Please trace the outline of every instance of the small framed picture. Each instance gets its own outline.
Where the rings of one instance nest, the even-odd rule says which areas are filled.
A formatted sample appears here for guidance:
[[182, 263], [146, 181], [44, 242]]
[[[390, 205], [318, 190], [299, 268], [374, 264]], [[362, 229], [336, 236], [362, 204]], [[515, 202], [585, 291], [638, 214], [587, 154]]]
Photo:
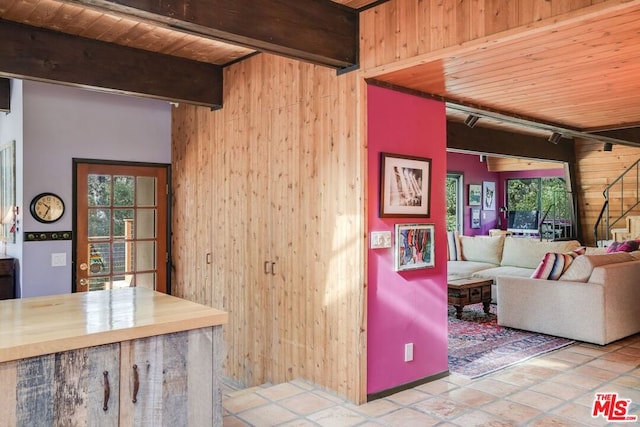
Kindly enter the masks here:
[[471, 216], [470, 214], [471, 228], [474, 229], [479, 229], [481, 226], [481, 209], [478, 207], [472, 207], [471, 210]]
[[431, 159], [385, 153], [381, 153], [381, 174], [380, 217], [430, 217], [430, 195]]
[[431, 268], [435, 266], [434, 250], [435, 241], [434, 236], [435, 224], [395, 224], [395, 270], [400, 271], [427, 268]]
[[483, 210], [495, 211], [496, 207], [496, 193], [495, 182], [483, 181], [483, 199], [482, 206]]
[[468, 191], [468, 206], [480, 206], [482, 202], [482, 186], [479, 184], [470, 184]]

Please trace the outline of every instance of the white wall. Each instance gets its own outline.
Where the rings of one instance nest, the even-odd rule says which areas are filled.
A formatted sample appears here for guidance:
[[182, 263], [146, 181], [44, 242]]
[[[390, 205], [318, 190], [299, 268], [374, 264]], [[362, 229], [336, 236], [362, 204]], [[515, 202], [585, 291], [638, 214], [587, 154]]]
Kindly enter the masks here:
[[[24, 153], [23, 163], [16, 168], [23, 172], [24, 184], [21, 211], [21, 228], [23, 232], [72, 230], [73, 158], [171, 163], [171, 106], [167, 102], [102, 93], [52, 84], [23, 81]], [[67, 241], [23, 242], [21, 268], [21, 293], [23, 297], [64, 293], [71, 292], [71, 269], [72, 241]], [[31, 199], [40, 192], [54, 192], [62, 197], [67, 209], [61, 220], [53, 224], [40, 224], [28, 212]], [[63, 267], [51, 267], [51, 253], [66, 253], [67, 265]]]
[[[17, 230], [16, 235], [16, 242], [12, 244], [7, 244], [6, 249], [7, 256], [11, 256], [17, 259], [18, 269], [20, 268], [22, 256], [22, 223], [23, 213], [20, 204], [23, 197], [23, 178], [20, 172], [20, 166], [23, 162], [23, 82], [19, 80], [11, 80], [11, 101], [10, 112], [6, 113], [0, 113], [0, 146], [10, 143], [12, 141], [16, 141], [16, 202], [19, 207], [16, 226]], [[19, 275], [16, 279], [16, 285], [17, 291], [19, 294], [20, 280]]]

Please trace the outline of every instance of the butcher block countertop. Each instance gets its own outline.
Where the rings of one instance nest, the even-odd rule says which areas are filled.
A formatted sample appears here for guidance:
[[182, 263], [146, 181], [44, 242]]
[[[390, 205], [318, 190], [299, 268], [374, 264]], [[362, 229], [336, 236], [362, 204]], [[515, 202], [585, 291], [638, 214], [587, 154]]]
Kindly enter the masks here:
[[125, 288], [119, 289], [0, 301], [0, 362], [4, 362], [70, 350], [207, 327], [222, 325], [228, 322], [228, 313], [202, 305], [144, 288]]

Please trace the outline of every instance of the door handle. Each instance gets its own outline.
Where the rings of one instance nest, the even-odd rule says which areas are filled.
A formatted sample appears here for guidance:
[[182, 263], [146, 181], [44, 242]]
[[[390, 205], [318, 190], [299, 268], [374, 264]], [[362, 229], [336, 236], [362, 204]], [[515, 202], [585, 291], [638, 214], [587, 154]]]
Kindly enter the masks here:
[[107, 370], [103, 372], [104, 384], [104, 395], [103, 406], [103, 410], [106, 411], [108, 410], [108, 404], [110, 397], [110, 387], [108, 375], [109, 375]]
[[134, 364], [132, 368], [133, 368], [133, 375], [134, 381], [133, 392], [132, 403], [137, 403], [137, 396], [139, 389], [139, 377], [137, 364]]
[[275, 267], [276, 263], [275, 262], [271, 262], [271, 275], [276, 275], [275, 271]]
[[269, 274], [269, 266], [270, 262], [269, 261], [265, 261], [263, 266], [263, 270], [264, 274]]

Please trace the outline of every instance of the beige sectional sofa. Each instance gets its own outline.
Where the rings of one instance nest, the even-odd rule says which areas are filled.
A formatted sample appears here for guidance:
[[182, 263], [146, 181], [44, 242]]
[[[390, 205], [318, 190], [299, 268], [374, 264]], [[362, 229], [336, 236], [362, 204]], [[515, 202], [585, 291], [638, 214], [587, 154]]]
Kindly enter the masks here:
[[553, 335], [603, 345], [640, 332], [640, 261], [635, 258], [639, 255], [622, 252], [602, 255], [583, 255], [576, 258], [558, 281], [504, 276], [497, 277], [497, 317], [499, 325]]
[[477, 236], [473, 237], [459, 236], [459, 259], [448, 260], [448, 278], [477, 277], [493, 279], [492, 302], [497, 302], [497, 319], [499, 325], [557, 336], [602, 345], [640, 332], [640, 252], [622, 252], [607, 254], [603, 248], [586, 248], [586, 254], [576, 256], [558, 280], [535, 279], [530, 278], [547, 253], [567, 253], [580, 247], [579, 241], [545, 242], [527, 238]]
[[503, 276], [531, 277], [542, 258], [548, 252], [568, 252], [581, 246], [577, 240], [554, 242], [540, 241], [536, 239], [498, 236], [459, 236], [460, 250], [458, 257], [462, 259], [448, 261], [448, 279], [473, 277], [494, 279], [494, 284], [492, 288], [492, 302], [497, 302], [496, 295], [496, 277]]

